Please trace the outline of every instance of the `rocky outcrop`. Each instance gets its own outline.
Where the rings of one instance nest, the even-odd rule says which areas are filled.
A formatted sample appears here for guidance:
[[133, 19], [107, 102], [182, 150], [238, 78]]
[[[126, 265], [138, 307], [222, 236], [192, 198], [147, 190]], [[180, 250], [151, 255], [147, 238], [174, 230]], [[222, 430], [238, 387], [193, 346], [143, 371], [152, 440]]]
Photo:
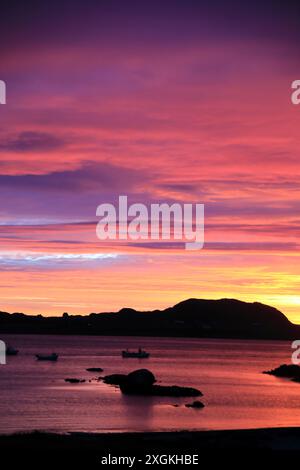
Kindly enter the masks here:
[[84, 383], [85, 381], [85, 379], [71, 378], [65, 378], [65, 382], [72, 383], [72, 384], [79, 383]]
[[104, 377], [103, 381], [108, 384], [118, 385], [122, 393], [130, 395], [166, 396], [175, 397], [191, 397], [202, 396], [202, 393], [198, 389], [190, 387], [185, 387], [173, 385], [174, 386], [155, 385], [156, 380], [154, 374], [147, 369], [140, 369], [135, 371], [134, 371], [127, 375], [119, 374], [114, 374]]
[[262, 372], [265, 374], [272, 375], [278, 377], [296, 379], [300, 381], [300, 366], [292, 364], [283, 364], [278, 367], [277, 368]]
[[[107, 375], [102, 378], [103, 382], [107, 384], [114, 385], [121, 385], [121, 384], [127, 377], [127, 375], [123, 374], [110, 374], [112, 375]], [[100, 376], [99, 379], [101, 379]]]
[[153, 385], [150, 390], [150, 395], [157, 396], [183, 397], [191, 397], [202, 396], [203, 394], [198, 389], [190, 387], [179, 386], [173, 385], [174, 386]]
[[197, 400], [189, 404], [186, 404], [185, 407], [189, 408], [193, 408], [200, 409], [204, 407], [205, 405], [201, 402]]
[[155, 377], [152, 372], [147, 369], [140, 369], [130, 373], [126, 376], [125, 380], [121, 381], [120, 388], [122, 393], [129, 394], [136, 394], [134, 393], [143, 394], [149, 394], [148, 392], [152, 390], [152, 387], [155, 381]]

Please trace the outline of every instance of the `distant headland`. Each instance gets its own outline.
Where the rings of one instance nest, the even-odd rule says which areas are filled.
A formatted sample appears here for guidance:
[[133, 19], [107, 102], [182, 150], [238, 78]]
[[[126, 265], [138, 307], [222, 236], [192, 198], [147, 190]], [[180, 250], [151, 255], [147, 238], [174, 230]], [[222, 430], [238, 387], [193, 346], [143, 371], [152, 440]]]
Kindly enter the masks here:
[[72, 315], [65, 313], [60, 317], [45, 317], [41, 315], [34, 316], [17, 313], [0, 312], [0, 330], [2, 334], [8, 333], [27, 334], [62, 334], [85, 335], [161, 336], [178, 337], [198, 337], [268, 339], [294, 339], [300, 337], [300, 325], [292, 324], [283, 313], [273, 307], [256, 302], [250, 303], [227, 298], [218, 300], [188, 299], [164, 310], [144, 311], [139, 311], [129, 308], [124, 308], [117, 312], [103, 313], [92, 313], [88, 315]]

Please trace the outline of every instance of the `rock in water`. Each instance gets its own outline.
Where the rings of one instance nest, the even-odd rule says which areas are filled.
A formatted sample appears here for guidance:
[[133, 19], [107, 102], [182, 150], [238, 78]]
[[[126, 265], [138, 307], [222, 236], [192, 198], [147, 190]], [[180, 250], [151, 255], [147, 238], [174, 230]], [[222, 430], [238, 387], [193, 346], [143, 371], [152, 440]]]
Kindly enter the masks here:
[[195, 396], [200, 396], [203, 394], [198, 390], [191, 387], [171, 386], [155, 385], [156, 380], [154, 374], [150, 371], [146, 369], [141, 369], [134, 371], [123, 378], [122, 379], [121, 383], [119, 383], [122, 393], [127, 394], [137, 395], [160, 396], [182, 397]]
[[65, 382], [72, 383], [84, 383], [85, 381], [85, 379], [70, 378], [66, 378], [65, 381]]
[[202, 392], [195, 388], [191, 387], [178, 386], [172, 385], [174, 386], [153, 385], [151, 388], [151, 395], [158, 396], [184, 397], [190, 397], [203, 396]]
[[156, 380], [152, 372], [146, 369], [139, 369], [128, 374], [125, 380], [120, 385], [121, 391], [126, 394], [149, 394], [150, 391], [153, 385]]
[[292, 364], [283, 364], [278, 367], [269, 371], [265, 371], [262, 373], [266, 374], [273, 375], [277, 377], [300, 379], [300, 366]]
[[[112, 374], [103, 377], [103, 382], [107, 384], [114, 385], [120, 385], [126, 380], [127, 376], [128, 375], [122, 374]], [[99, 378], [100, 380], [100, 377]]]
[[201, 402], [197, 400], [195, 401], [194, 402], [190, 404], [189, 404], [184, 405], [189, 408], [195, 408], [200, 409], [204, 407], [205, 405]]
[[132, 372], [127, 375], [127, 383], [137, 387], [141, 386], [142, 387], [149, 387], [153, 385], [156, 381], [155, 377], [153, 373], [147, 369], [139, 369]]

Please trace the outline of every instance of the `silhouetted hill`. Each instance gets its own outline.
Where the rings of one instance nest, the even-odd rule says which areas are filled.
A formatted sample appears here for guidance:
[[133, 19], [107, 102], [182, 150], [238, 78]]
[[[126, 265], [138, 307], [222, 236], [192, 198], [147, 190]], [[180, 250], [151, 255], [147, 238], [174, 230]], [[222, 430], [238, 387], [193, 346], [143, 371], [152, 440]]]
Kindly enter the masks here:
[[61, 317], [30, 316], [19, 313], [10, 314], [5, 312], [0, 312], [0, 333], [28, 333], [51, 334], [72, 334], [158, 336], [216, 337], [241, 338], [296, 339], [300, 336], [300, 326], [292, 324], [283, 313], [272, 307], [257, 302], [248, 303], [233, 299], [208, 300], [188, 299], [164, 310], [159, 310], [140, 312], [130, 308], [124, 308], [115, 313], [93, 313], [85, 316], [65, 314]]

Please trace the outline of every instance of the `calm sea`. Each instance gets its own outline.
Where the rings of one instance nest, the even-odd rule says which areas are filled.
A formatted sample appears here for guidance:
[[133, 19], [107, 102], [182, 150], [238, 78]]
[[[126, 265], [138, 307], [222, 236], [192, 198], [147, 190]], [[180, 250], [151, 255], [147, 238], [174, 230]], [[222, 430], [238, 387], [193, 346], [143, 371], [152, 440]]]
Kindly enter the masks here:
[[[71, 431], [109, 432], [251, 428], [281, 426], [300, 426], [300, 384], [262, 374], [263, 370], [275, 367], [282, 363], [290, 363], [291, 343], [278, 341], [252, 341], [202, 339], [52, 336], [24, 335], [4, 335], [0, 338], [20, 350], [19, 356], [8, 358], [8, 365], [0, 365], [0, 433], [11, 433], [16, 431], [45, 430], [58, 432]], [[201, 399], [206, 405], [204, 409], [190, 409], [183, 405], [194, 400], [189, 398], [170, 398], [125, 396], [116, 388], [91, 379], [99, 375], [115, 373], [125, 373], [141, 367], [149, 368], [161, 384], [193, 386], [200, 389], [204, 395]], [[150, 359], [122, 359], [120, 353], [123, 348], [136, 348], [141, 346], [151, 353]], [[59, 352], [59, 358], [56, 363], [40, 362], [34, 358], [35, 353]], [[63, 382], [66, 377], [87, 379], [87, 383], [71, 384]], [[102, 367], [105, 371], [101, 374], [85, 372], [87, 367]]]

